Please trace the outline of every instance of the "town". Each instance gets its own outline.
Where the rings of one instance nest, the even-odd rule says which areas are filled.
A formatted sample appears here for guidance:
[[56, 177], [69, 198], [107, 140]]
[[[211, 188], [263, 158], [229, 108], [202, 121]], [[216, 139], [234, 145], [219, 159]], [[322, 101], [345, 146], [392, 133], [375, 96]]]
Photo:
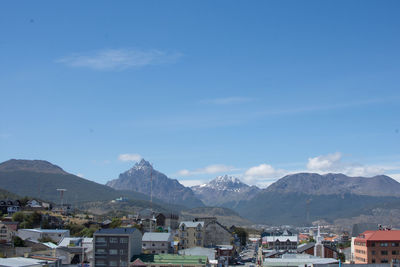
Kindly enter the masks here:
[[101, 220], [90, 214], [79, 213], [70, 209], [68, 204], [54, 205], [34, 199], [0, 199], [0, 207], [3, 215], [0, 222], [0, 266], [123, 266], [174, 266], [195, 267], [239, 265], [272, 267], [277, 266], [324, 266], [328, 267], [344, 265], [355, 266], [375, 266], [398, 266], [400, 258], [400, 231], [371, 223], [355, 224], [351, 232], [338, 232], [338, 228], [331, 225], [315, 225], [307, 227], [294, 227], [289, 225], [277, 227], [269, 227], [262, 229], [237, 227], [233, 225], [223, 225], [214, 217], [201, 217], [183, 221], [177, 214], [155, 212], [146, 208], [135, 214]]

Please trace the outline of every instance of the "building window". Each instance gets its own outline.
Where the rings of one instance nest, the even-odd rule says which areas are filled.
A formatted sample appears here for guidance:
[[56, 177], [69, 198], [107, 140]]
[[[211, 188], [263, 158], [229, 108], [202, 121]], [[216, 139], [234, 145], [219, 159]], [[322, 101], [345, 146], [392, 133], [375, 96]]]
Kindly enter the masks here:
[[143, 243], [143, 247], [146, 247], [146, 243]]
[[398, 251], [393, 250], [392, 253], [392, 255], [398, 255], [399, 254]]
[[109, 251], [109, 255], [118, 255], [118, 250], [116, 249], [110, 249]]
[[381, 253], [381, 255], [388, 255], [388, 251], [384, 250], [382, 250]]
[[163, 243], [160, 245], [165, 246], [165, 244]]
[[384, 242], [383, 242], [379, 244], [381, 245], [379, 246], [384, 247], [388, 247], [388, 243]]
[[375, 255], [375, 251], [373, 249], [371, 252], [372, 255]]
[[120, 238], [120, 243], [128, 243], [128, 238]]
[[111, 243], [118, 243], [118, 238], [114, 237], [111, 237], [109, 241]]
[[393, 243], [392, 244], [393, 247], [398, 247], [399, 245], [399, 243], [397, 242], [395, 242]]
[[375, 247], [375, 242], [372, 242], [371, 245], [371, 247]]
[[161, 251], [162, 254], [166, 253], [164, 252], [166, 251]]
[[109, 266], [118, 266], [118, 262], [116, 261], [109, 261]]
[[96, 240], [96, 242], [102, 243], [107, 241], [106, 240], [105, 237], [97, 237]]
[[155, 245], [153, 242], [152, 244], [153, 248]]
[[126, 250], [122, 249], [120, 249], [120, 255], [126, 255]]
[[375, 259], [371, 259], [373, 260], [370, 262], [375, 263], [376, 262]]
[[121, 261], [120, 264], [120, 266], [124, 267], [129, 265], [128, 264], [126, 261]]
[[381, 263], [388, 263], [388, 260], [387, 259], [383, 259], [382, 258]]

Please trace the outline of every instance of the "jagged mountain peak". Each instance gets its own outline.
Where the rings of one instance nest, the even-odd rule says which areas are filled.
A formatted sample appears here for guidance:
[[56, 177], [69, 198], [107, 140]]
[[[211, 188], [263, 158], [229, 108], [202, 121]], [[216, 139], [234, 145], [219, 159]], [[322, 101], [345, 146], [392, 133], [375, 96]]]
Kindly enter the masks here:
[[154, 169], [153, 168], [150, 162], [145, 160], [146, 159], [141, 159], [140, 161], [135, 163], [135, 165], [127, 172], [131, 173], [135, 171], [142, 170], [142, 171], [150, 169]]
[[205, 203], [209, 205], [216, 206], [227, 206], [231, 207], [240, 200], [252, 198], [260, 189], [255, 186], [250, 186], [246, 184], [241, 181], [236, 177], [228, 175], [223, 175], [217, 177], [209, 182], [208, 183], [191, 187], [194, 193]]
[[222, 175], [224, 176], [219, 176], [214, 179], [208, 183], [204, 185], [203, 186], [212, 188], [218, 190], [234, 190], [234, 191], [249, 187], [249, 186], [243, 183], [236, 177], [227, 175]]
[[141, 161], [136, 163], [131, 169], [120, 174], [118, 178], [110, 181], [106, 185], [118, 190], [125, 190], [139, 192], [148, 195], [152, 194], [156, 198], [163, 200], [169, 203], [180, 204], [185, 203], [184, 205], [191, 207], [205, 206], [198, 198], [196, 198], [193, 192], [190, 188], [186, 188], [175, 179], [170, 179], [164, 174], [154, 169], [148, 161], [142, 159]]

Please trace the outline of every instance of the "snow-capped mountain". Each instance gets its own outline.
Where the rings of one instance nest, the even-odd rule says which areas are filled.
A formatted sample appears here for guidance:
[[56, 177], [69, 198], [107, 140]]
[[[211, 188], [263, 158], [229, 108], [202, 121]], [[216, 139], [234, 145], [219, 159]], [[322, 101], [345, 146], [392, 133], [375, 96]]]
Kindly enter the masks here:
[[191, 187], [192, 190], [198, 198], [200, 198], [206, 205], [215, 206], [232, 207], [236, 205], [240, 200], [245, 200], [250, 199], [256, 195], [260, 190], [257, 186], [250, 186], [242, 182], [237, 178], [232, 176], [226, 175], [217, 177], [208, 183], [196, 186]]
[[200, 207], [204, 205], [194, 194], [191, 189], [184, 186], [175, 179], [170, 179], [164, 174], [154, 169], [148, 161], [143, 159], [137, 163], [130, 169], [125, 172], [120, 174], [118, 179], [111, 180], [106, 185], [118, 190], [126, 190], [138, 192], [150, 195], [151, 187], [151, 178], [152, 180], [152, 189], [154, 197], [165, 201], [168, 203], [183, 205], [189, 207]]

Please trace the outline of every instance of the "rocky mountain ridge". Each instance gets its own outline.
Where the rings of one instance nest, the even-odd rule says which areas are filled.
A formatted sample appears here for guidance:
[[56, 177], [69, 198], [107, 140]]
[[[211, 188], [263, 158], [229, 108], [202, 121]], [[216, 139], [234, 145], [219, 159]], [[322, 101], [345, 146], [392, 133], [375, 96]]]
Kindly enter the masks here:
[[136, 163], [133, 167], [125, 172], [120, 174], [118, 178], [110, 181], [106, 185], [117, 190], [128, 190], [150, 195], [152, 189], [152, 195], [157, 198], [163, 200], [168, 203], [178, 204], [193, 208], [194, 207], [200, 207], [204, 206], [203, 202], [197, 198], [191, 189], [182, 185], [175, 179], [170, 179], [164, 174], [154, 169], [148, 161], [142, 159], [141, 161]]

